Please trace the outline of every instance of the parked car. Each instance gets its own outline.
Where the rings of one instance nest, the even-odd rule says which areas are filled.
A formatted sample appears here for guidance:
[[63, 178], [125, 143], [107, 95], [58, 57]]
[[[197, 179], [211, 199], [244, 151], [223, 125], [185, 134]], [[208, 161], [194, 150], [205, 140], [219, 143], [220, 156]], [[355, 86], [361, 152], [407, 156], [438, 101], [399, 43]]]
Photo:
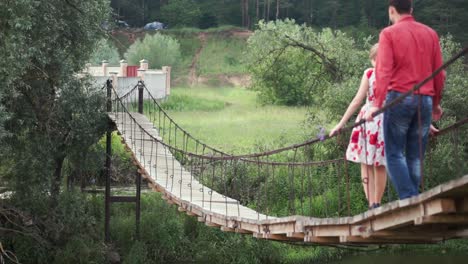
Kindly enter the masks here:
[[117, 20], [116, 23], [117, 26], [123, 28], [128, 28], [130, 27], [128, 23], [126, 22], [121, 20]]
[[166, 27], [163, 23], [155, 21], [150, 23], [149, 23], [144, 26], [144, 29], [147, 30], [161, 30], [166, 28]]

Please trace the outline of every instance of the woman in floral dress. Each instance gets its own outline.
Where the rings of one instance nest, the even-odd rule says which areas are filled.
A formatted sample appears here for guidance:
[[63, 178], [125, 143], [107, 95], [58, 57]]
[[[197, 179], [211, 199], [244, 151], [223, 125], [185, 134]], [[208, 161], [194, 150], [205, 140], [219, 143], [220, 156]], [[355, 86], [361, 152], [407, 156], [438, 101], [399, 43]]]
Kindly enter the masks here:
[[[369, 208], [375, 208], [380, 206], [381, 201], [386, 185], [387, 179], [385, 167], [386, 163], [384, 150], [383, 131], [383, 114], [377, 116], [372, 120], [354, 128], [352, 132], [346, 155], [347, 160], [361, 164], [361, 176], [365, 193], [369, 204]], [[374, 93], [375, 73], [373, 67], [364, 72], [358, 92], [348, 107], [340, 122], [331, 130], [330, 135], [337, 133], [344, 126], [366, 98], [366, 103], [361, 109], [357, 117], [356, 122], [360, 121], [365, 115], [370, 108], [374, 97]], [[370, 50], [370, 57], [372, 65], [375, 67], [375, 60], [377, 53], [378, 46], [376, 43]]]

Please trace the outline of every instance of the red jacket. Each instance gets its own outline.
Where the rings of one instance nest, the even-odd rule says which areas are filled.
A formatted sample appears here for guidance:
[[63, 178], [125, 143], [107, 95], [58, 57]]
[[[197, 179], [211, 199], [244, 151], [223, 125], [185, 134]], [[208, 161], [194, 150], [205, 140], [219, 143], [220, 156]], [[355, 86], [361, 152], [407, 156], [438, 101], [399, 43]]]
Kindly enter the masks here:
[[[417, 84], [432, 74], [438, 68], [442, 65], [442, 59], [441, 50], [437, 33], [429, 27], [420, 23], [416, 22], [412, 16], [404, 17], [395, 24], [382, 30], [380, 34], [376, 65], [376, 81], [374, 106], [381, 108], [384, 101], [388, 90], [392, 90], [404, 93], [411, 89]], [[415, 93], [420, 94], [433, 96], [433, 107], [438, 106], [440, 102], [445, 79], [445, 72], [441, 71], [435, 78], [428, 82]]]

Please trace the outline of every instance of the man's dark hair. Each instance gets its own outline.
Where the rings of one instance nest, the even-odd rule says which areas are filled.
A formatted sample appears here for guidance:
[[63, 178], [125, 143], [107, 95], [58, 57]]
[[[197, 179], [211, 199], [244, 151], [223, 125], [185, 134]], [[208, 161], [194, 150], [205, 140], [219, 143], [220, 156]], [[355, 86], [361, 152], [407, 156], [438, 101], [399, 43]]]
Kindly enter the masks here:
[[412, 0], [389, 0], [389, 6], [393, 6], [399, 14], [407, 14], [411, 12], [412, 4]]

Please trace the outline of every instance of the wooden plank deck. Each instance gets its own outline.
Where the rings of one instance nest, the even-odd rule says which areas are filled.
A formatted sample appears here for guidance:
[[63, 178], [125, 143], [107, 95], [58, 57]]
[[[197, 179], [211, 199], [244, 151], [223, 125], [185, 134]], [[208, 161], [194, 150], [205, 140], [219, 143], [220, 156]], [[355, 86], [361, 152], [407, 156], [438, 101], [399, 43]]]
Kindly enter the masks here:
[[468, 238], [468, 175], [441, 185], [409, 199], [395, 201], [352, 217], [328, 218], [318, 218], [299, 216], [293, 216], [278, 218], [265, 215], [242, 205], [237, 201], [221, 194], [203, 185], [173, 157], [170, 151], [161, 144], [154, 141], [151, 137], [161, 139], [156, 129], [146, 116], [136, 113], [129, 113], [151, 136], [135, 128], [131, 117], [126, 113], [109, 114], [110, 119], [114, 122], [141, 173], [148, 180], [150, 188], [161, 193], [163, 197], [168, 203], [177, 205], [179, 210], [193, 216], [197, 216], [199, 221], [213, 227], [218, 227], [223, 231], [250, 234], [257, 238], [283, 241], [304, 242], [318, 244], [374, 244], [435, 243], [449, 239]]

